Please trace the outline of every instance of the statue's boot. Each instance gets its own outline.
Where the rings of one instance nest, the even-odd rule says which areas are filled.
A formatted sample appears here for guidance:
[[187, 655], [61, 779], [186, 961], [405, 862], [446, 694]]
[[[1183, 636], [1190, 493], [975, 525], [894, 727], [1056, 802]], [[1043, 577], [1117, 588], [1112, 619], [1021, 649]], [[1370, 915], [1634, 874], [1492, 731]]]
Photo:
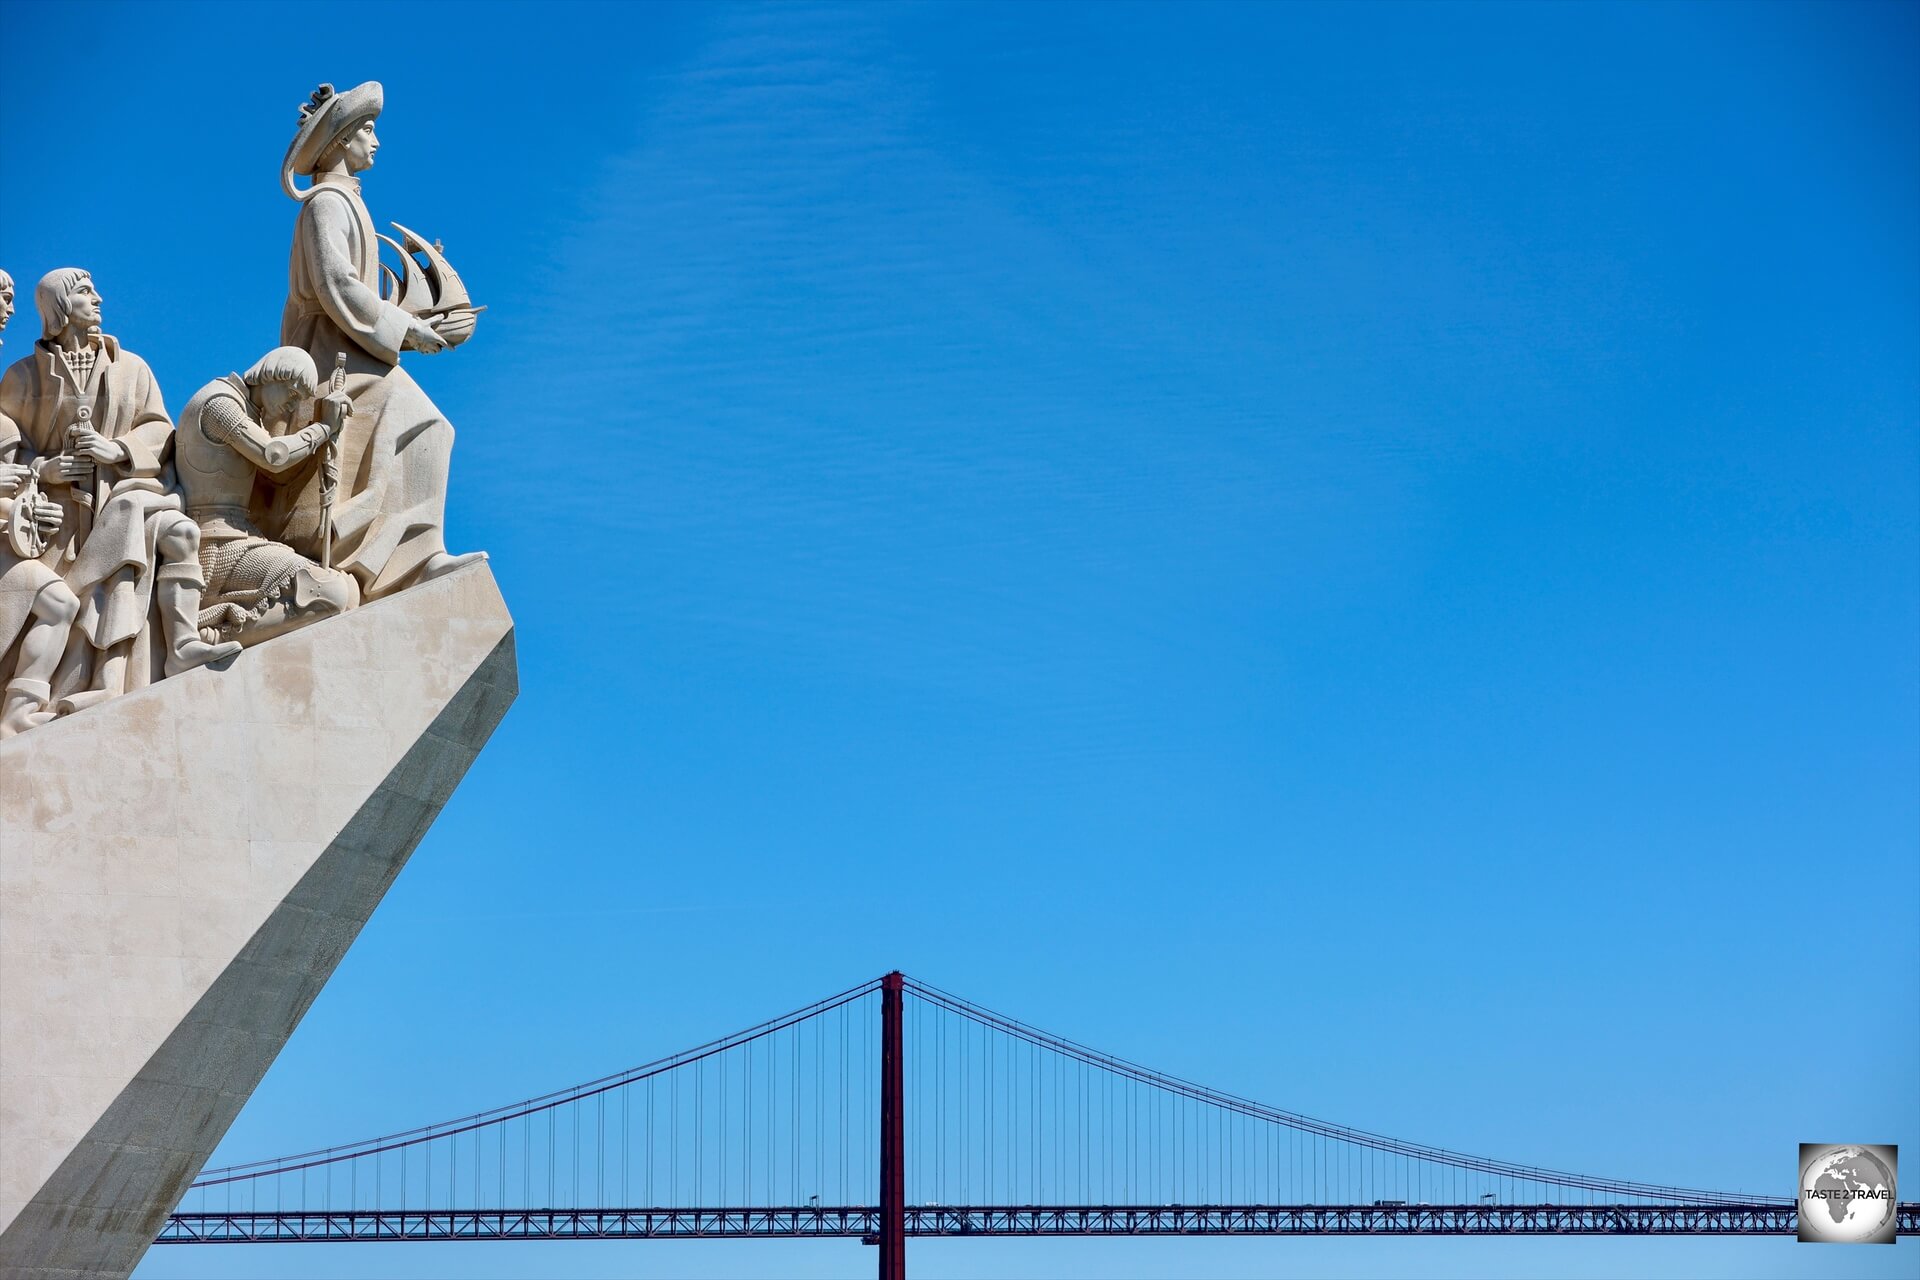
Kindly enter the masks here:
[[313, 566], [297, 570], [278, 607], [284, 611], [290, 628], [347, 612], [361, 604], [359, 581], [346, 571]]
[[61, 716], [71, 715], [108, 701], [119, 695], [120, 690], [95, 688], [74, 693], [58, 700], [54, 705], [55, 712]]
[[167, 644], [164, 675], [173, 676], [191, 668], [233, 657], [242, 650], [239, 641], [209, 642], [201, 639], [198, 626], [202, 585], [197, 564], [162, 565], [155, 588], [156, 599]]
[[296, 628], [350, 611], [361, 603], [358, 580], [345, 571], [308, 566], [297, 570], [278, 598], [255, 618], [230, 603], [201, 611], [198, 621], [201, 639], [217, 644], [225, 635], [234, 635], [242, 645], [252, 646]]
[[56, 718], [57, 712], [50, 708], [51, 687], [48, 682], [17, 678], [6, 684], [4, 698], [0, 700], [0, 739], [7, 738]]

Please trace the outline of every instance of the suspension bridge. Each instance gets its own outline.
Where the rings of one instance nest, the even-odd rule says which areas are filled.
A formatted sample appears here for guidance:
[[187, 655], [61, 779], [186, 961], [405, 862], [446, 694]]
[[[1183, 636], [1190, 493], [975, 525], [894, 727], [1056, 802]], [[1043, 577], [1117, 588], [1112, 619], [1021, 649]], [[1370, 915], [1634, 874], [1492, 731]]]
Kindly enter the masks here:
[[[854, 1237], [877, 1247], [880, 1280], [903, 1280], [909, 1236], [1780, 1235], [1797, 1230], [1795, 1201], [1572, 1173], [1445, 1150], [1317, 1120], [1169, 1076], [1042, 1031], [895, 972], [716, 1041], [594, 1081], [491, 1110], [345, 1145], [203, 1171], [156, 1241], [162, 1244]], [[1920, 1235], [1920, 1203], [1898, 1205], [1898, 1233]]]

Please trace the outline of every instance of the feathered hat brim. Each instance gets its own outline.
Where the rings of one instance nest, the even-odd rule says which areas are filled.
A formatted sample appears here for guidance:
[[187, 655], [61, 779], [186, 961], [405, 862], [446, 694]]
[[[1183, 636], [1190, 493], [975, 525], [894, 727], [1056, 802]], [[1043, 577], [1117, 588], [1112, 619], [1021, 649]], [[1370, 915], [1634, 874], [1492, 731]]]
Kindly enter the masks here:
[[383, 87], [378, 81], [368, 81], [344, 92], [329, 95], [305, 115], [283, 161], [283, 178], [289, 185], [293, 176], [310, 176], [330, 146], [366, 122], [379, 116], [383, 106]]

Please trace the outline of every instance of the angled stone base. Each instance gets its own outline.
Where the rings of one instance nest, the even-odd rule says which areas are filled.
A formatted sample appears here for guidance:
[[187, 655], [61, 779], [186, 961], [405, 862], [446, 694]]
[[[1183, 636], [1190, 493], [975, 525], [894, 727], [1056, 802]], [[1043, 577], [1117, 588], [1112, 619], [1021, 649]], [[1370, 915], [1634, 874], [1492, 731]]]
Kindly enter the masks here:
[[0, 1275], [28, 1280], [126, 1277], [225, 1132], [517, 694], [512, 621], [485, 564], [246, 650], [224, 670], [197, 670], [0, 743]]

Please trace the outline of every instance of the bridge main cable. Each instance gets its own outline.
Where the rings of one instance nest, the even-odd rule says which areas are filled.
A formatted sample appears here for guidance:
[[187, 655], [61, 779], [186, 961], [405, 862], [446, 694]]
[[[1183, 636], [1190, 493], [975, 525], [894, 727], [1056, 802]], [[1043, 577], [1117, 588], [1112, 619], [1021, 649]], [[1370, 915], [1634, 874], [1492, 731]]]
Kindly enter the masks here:
[[338, 1146], [207, 1170], [194, 1180], [190, 1189], [201, 1189], [307, 1170], [389, 1152], [466, 1133], [570, 1105], [706, 1059], [775, 1034], [878, 992], [884, 979], [873, 979], [765, 1022], [674, 1055], [561, 1090], [450, 1120]]
[[[488, 1233], [739, 1234], [790, 1221], [798, 1234], [834, 1234], [860, 1220], [889, 1280], [904, 1275], [904, 1240], [915, 1234], [1356, 1233], [1354, 1213], [1385, 1210], [1382, 1231], [1425, 1233], [1490, 1229], [1578, 1231], [1601, 1224], [1750, 1223], [1756, 1211], [1792, 1215], [1792, 1200], [1571, 1173], [1414, 1143], [1272, 1107], [1101, 1052], [894, 972], [678, 1054], [516, 1103], [348, 1144], [205, 1171], [171, 1239], [369, 1238], [398, 1228], [439, 1238], [500, 1238]], [[1696, 1217], [1621, 1215], [1635, 1204], [1674, 1207]], [[1517, 1207], [1594, 1211], [1556, 1219], [1505, 1212]], [[601, 1214], [622, 1215], [612, 1227], [581, 1226]], [[814, 1212], [839, 1205], [833, 1232]], [[476, 1237], [458, 1222], [490, 1224]], [[1698, 1217], [1719, 1206], [1736, 1218]]]
[[1696, 1205], [1717, 1204], [1742, 1205], [1769, 1204], [1792, 1206], [1792, 1197], [1766, 1197], [1593, 1176], [1483, 1157], [1406, 1141], [1324, 1121], [1260, 1103], [1160, 1072], [1047, 1032], [908, 977], [904, 985], [914, 996], [974, 1023], [1051, 1052], [1165, 1092], [1266, 1123], [1399, 1156], [1525, 1182], [1548, 1184], [1625, 1197]]

